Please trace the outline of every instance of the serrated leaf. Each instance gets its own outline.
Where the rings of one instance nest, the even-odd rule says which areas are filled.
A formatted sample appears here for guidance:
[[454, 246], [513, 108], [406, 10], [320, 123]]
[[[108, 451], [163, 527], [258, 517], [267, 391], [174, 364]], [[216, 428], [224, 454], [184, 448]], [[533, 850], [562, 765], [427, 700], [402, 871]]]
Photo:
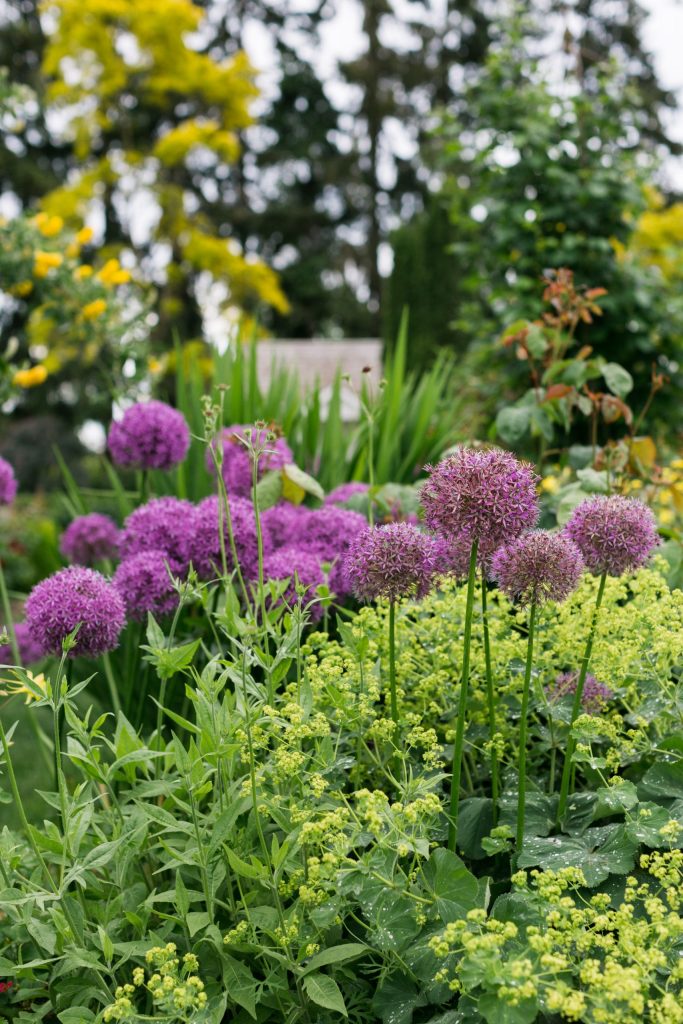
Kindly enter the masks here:
[[303, 981], [304, 990], [313, 1003], [321, 1007], [338, 1012], [347, 1017], [348, 1015], [342, 994], [337, 984], [331, 976], [322, 974], [308, 974]]

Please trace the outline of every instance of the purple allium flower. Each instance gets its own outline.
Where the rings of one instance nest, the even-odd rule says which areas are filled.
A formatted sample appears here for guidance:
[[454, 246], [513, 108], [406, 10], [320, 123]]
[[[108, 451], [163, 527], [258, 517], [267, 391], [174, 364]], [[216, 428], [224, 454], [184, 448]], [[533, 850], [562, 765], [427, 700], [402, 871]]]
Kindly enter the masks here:
[[354, 539], [345, 558], [344, 571], [353, 592], [360, 599], [371, 600], [378, 597], [385, 597], [391, 600], [410, 595], [421, 597], [428, 593], [435, 573], [435, 541], [412, 524], [402, 522], [368, 528]]
[[162, 616], [174, 612], [178, 604], [179, 598], [169, 575], [170, 566], [166, 554], [158, 550], [149, 550], [137, 554], [123, 560], [117, 568], [113, 578], [113, 583], [123, 597], [128, 615], [136, 620], [145, 619], [148, 611], [155, 616]]
[[651, 510], [639, 500], [615, 496], [596, 496], [585, 500], [575, 508], [564, 529], [565, 533], [580, 549], [587, 567], [595, 576], [604, 573], [613, 576], [619, 576], [626, 572], [635, 570], [644, 564], [659, 541], [655, 518]]
[[[613, 697], [613, 691], [607, 686], [597, 680], [591, 673], [586, 675], [581, 702], [585, 712], [595, 714], [602, 710], [604, 704]], [[545, 688], [548, 698], [553, 701], [565, 696], [575, 694], [579, 676], [578, 670], [559, 674], [553, 684]]]
[[505, 594], [522, 605], [541, 604], [548, 600], [563, 601], [578, 585], [584, 566], [580, 551], [572, 541], [562, 534], [543, 530], [525, 532], [507, 545], [498, 549], [493, 556], [491, 574]]
[[296, 545], [316, 555], [324, 563], [330, 563], [329, 582], [331, 588], [339, 598], [349, 594], [349, 586], [343, 567], [344, 559], [348, 550], [358, 537], [367, 530], [367, 521], [364, 516], [355, 511], [334, 506], [325, 507], [308, 511], [308, 516], [302, 524], [302, 531], [295, 536]]
[[108, 445], [113, 461], [121, 466], [142, 469], [169, 469], [183, 461], [187, 453], [190, 442], [189, 430], [184, 417], [180, 412], [163, 402], [152, 400], [135, 404], [126, 410], [122, 419], [111, 423], [108, 438]]
[[[44, 656], [45, 651], [32, 635], [29, 626], [26, 622], [14, 623], [14, 631], [20, 659], [22, 666], [27, 666], [37, 661]], [[0, 646], [0, 664], [14, 664], [14, 658], [11, 643]]]
[[502, 544], [511, 541], [523, 531], [535, 525], [539, 512], [536, 484], [539, 478], [530, 465], [519, 461], [513, 454], [496, 448], [481, 450], [462, 447], [433, 467], [426, 467], [431, 474], [421, 490], [421, 501], [427, 526], [446, 538], [461, 537], [478, 541], [482, 556], [489, 556]]
[[[284, 438], [266, 440], [270, 431], [266, 429], [258, 429], [254, 426], [235, 424], [222, 430], [219, 436], [211, 444], [222, 447], [223, 454], [222, 473], [228, 495], [250, 497], [252, 486], [252, 468], [251, 455], [240, 438], [245, 438], [250, 430], [251, 445], [268, 449], [259, 456], [258, 465], [258, 474], [259, 478], [269, 471], [279, 469], [294, 461], [292, 452]], [[215, 475], [215, 468], [211, 451], [207, 449], [206, 456], [206, 464], [211, 474]]]
[[17, 491], [17, 483], [13, 467], [8, 461], [0, 456], [0, 505], [10, 505], [14, 501]]
[[193, 540], [196, 509], [189, 501], [172, 497], [156, 498], [139, 507], [125, 520], [123, 528], [119, 536], [119, 549], [122, 560], [144, 551], [160, 550], [166, 555], [174, 573], [181, 575], [187, 570]]
[[[199, 576], [205, 579], [211, 579], [222, 573], [222, 557], [220, 535], [220, 505], [217, 496], [211, 496], [198, 503], [194, 523], [194, 535], [191, 551], [191, 560]], [[231, 497], [229, 501], [234, 540], [241, 571], [245, 579], [255, 579], [258, 574], [258, 545], [254, 510], [252, 504], [244, 498]], [[223, 530], [228, 571], [232, 571], [234, 567], [226, 515], [223, 509]], [[264, 555], [270, 548], [264, 533]]]
[[369, 487], [368, 483], [358, 482], [350, 482], [341, 485], [336, 488], [327, 495], [324, 500], [326, 505], [343, 505], [356, 495], [367, 494]]
[[110, 517], [97, 513], [92, 513], [75, 518], [62, 534], [60, 545], [61, 552], [71, 562], [90, 567], [99, 560], [117, 557], [119, 532], [118, 527]]
[[308, 520], [311, 515], [311, 511], [307, 506], [295, 505], [286, 501], [282, 501], [261, 513], [261, 519], [264, 532], [267, 536], [273, 549], [299, 544], [301, 538], [305, 531]]
[[[436, 565], [437, 575], [452, 576], [459, 580], [464, 580], [468, 579], [472, 544], [469, 538], [461, 534], [452, 538], [447, 538], [439, 535], [434, 536]], [[490, 557], [483, 558], [480, 550], [478, 550], [477, 559], [477, 566], [486, 576], [490, 571]]]
[[[304, 605], [314, 599], [316, 587], [325, 582], [324, 574], [317, 556], [296, 546], [290, 546], [271, 553], [264, 561], [264, 579], [282, 580], [288, 578], [290, 582], [281, 598], [290, 608], [297, 603], [296, 578], [301, 586], [305, 587], [307, 592], [303, 598]], [[323, 608], [319, 602], [311, 605], [310, 612], [313, 621], [319, 621], [323, 614]]]
[[124, 602], [117, 589], [100, 574], [92, 569], [73, 566], [61, 570], [40, 582], [30, 593], [25, 606], [26, 620], [33, 638], [47, 652], [59, 655], [62, 650], [62, 641], [80, 624], [74, 647], [69, 656], [95, 657], [116, 647], [119, 635], [125, 623]]

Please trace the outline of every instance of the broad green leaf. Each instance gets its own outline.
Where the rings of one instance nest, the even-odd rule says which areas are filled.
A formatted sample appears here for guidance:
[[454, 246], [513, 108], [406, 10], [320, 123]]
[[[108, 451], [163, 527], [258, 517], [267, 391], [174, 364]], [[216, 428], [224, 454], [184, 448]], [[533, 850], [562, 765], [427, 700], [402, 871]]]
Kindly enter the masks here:
[[344, 1017], [348, 1016], [342, 993], [337, 984], [331, 976], [318, 973], [307, 975], [303, 981], [304, 990], [310, 999], [317, 1005], [341, 1013]]
[[507, 407], [499, 411], [496, 417], [495, 424], [496, 431], [499, 437], [508, 444], [514, 444], [520, 441], [529, 431], [532, 418], [532, 409], [528, 406], [516, 405]]
[[482, 905], [478, 880], [465, 866], [462, 860], [450, 850], [440, 848], [435, 850], [422, 870], [424, 882], [434, 898], [439, 915], [444, 923], [462, 919], [468, 911]]
[[537, 1018], [539, 1007], [536, 999], [525, 999], [513, 1005], [508, 1001], [498, 998], [495, 993], [486, 993], [479, 997], [477, 1005], [478, 1009], [488, 1024], [532, 1024]]
[[632, 391], [634, 384], [633, 378], [629, 372], [620, 364], [611, 362], [604, 365], [602, 369], [602, 374], [607, 386], [612, 393], [623, 399]]
[[369, 950], [367, 946], [361, 943], [344, 943], [321, 951], [313, 956], [301, 973], [306, 974], [319, 968], [334, 963], [344, 962], [359, 957]]

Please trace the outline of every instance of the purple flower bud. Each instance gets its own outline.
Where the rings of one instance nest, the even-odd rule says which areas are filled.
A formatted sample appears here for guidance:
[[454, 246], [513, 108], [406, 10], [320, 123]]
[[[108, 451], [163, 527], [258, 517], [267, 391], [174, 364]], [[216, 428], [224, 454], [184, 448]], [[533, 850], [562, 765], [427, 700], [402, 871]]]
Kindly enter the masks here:
[[99, 560], [117, 557], [119, 531], [117, 526], [110, 517], [97, 513], [92, 513], [75, 518], [62, 534], [60, 545], [61, 553], [71, 562], [90, 567]]
[[616, 577], [643, 566], [659, 542], [655, 518], [651, 510], [639, 500], [618, 496], [597, 496], [585, 500], [575, 508], [564, 529], [565, 534], [575, 543], [582, 553], [587, 568], [595, 575], [607, 574]]
[[157, 617], [173, 613], [178, 606], [179, 596], [173, 585], [169, 572], [170, 567], [166, 554], [158, 549], [141, 552], [123, 560], [117, 568], [113, 578], [113, 583], [123, 598], [129, 617], [139, 620], [146, 618], [148, 611]]
[[[32, 636], [29, 625], [25, 622], [14, 623], [14, 629], [21, 665], [27, 666], [41, 659], [45, 654], [45, 650]], [[11, 643], [0, 646], [0, 664], [14, 664], [14, 658]]]
[[[220, 521], [221, 507], [217, 496], [210, 496], [198, 504], [194, 520], [194, 534], [191, 550], [192, 564], [200, 577], [208, 580], [222, 574], [223, 568], [220, 534]], [[245, 579], [255, 579], [258, 574], [258, 547], [255, 517], [253, 506], [248, 500], [232, 496], [229, 501], [235, 547], [242, 574]], [[229, 573], [235, 568], [229, 537], [227, 518], [223, 508], [222, 513], [225, 554]], [[264, 535], [264, 555], [270, 548]]]
[[[598, 681], [591, 673], [586, 675], [581, 703], [584, 711], [590, 714], [595, 714], [601, 711], [606, 702], [613, 698], [613, 691], [604, 684]], [[566, 696], [575, 694], [579, 676], [578, 670], [560, 674], [551, 686], [546, 687], [546, 693], [549, 700], [554, 701]]]
[[[290, 607], [295, 606], [299, 598], [296, 592], [297, 578], [300, 585], [306, 589], [306, 593], [302, 599], [304, 606], [315, 598], [315, 588], [325, 582], [319, 559], [312, 553], [294, 546], [282, 548], [268, 556], [264, 563], [264, 574], [266, 579], [279, 580], [289, 579], [289, 583], [282, 597], [283, 601]], [[319, 602], [311, 605], [310, 613], [312, 621], [319, 621], [323, 614], [323, 608]]]
[[174, 573], [181, 575], [186, 572], [190, 557], [190, 552], [193, 542], [196, 509], [190, 502], [172, 497], [156, 498], [139, 507], [126, 519], [119, 537], [119, 549], [122, 560], [149, 549], [162, 551], [167, 557]]
[[153, 400], [135, 404], [126, 410], [122, 419], [111, 424], [108, 437], [108, 445], [113, 461], [120, 466], [141, 469], [169, 469], [183, 461], [189, 448], [190, 438], [188, 426], [182, 414], [163, 402]]
[[580, 551], [574, 543], [562, 534], [541, 530], [524, 533], [507, 545], [497, 550], [493, 556], [491, 573], [502, 591], [513, 600], [523, 605], [541, 604], [549, 600], [562, 601], [577, 587], [584, 567]]
[[429, 591], [435, 573], [436, 557], [434, 540], [411, 524], [401, 522], [368, 528], [354, 539], [350, 546], [344, 565], [344, 571], [352, 591], [358, 598], [368, 600], [383, 597], [393, 600], [410, 595], [422, 597]]
[[13, 467], [4, 458], [0, 457], [0, 505], [8, 505], [12, 504], [16, 496], [17, 490], [17, 483]]
[[[252, 458], [241, 438], [245, 438], [249, 431], [251, 444], [256, 448], [267, 449], [258, 457], [258, 478], [262, 477], [266, 472], [279, 469], [294, 461], [293, 454], [283, 437], [267, 440], [269, 431], [248, 425], [235, 424], [222, 430], [219, 436], [211, 443], [223, 451], [222, 475], [229, 496], [250, 497], [252, 488]], [[207, 449], [206, 456], [206, 464], [211, 474], [215, 475], [215, 467], [211, 451]]]
[[427, 467], [430, 475], [421, 492], [421, 501], [427, 526], [447, 538], [461, 537], [478, 541], [482, 556], [488, 556], [502, 544], [512, 540], [524, 530], [533, 527], [538, 519], [539, 509], [536, 487], [539, 478], [530, 465], [521, 462], [512, 454], [496, 448], [481, 450], [462, 447], [433, 467]]
[[31, 592], [26, 602], [26, 620], [33, 638], [45, 651], [57, 655], [61, 654], [63, 640], [80, 624], [74, 647], [69, 656], [95, 657], [116, 647], [120, 633], [125, 623], [125, 610], [123, 600], [116, 588], [99, 573], [91, 569], [73, 566], [61, 570], [40, 582]]

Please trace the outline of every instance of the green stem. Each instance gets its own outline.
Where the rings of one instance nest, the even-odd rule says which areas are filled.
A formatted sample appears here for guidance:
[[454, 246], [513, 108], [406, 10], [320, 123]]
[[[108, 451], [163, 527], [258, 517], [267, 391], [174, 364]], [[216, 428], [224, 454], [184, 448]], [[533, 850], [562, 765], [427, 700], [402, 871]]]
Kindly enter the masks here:
[[564, 817], [570, 789], [572, 760], [575, 748], [575, 741], [572, 734], [573, 728], [581, 707], [583, 692], [593, 647], [600, 609], [604, 593], [607, 575], [602, 573], [599, 584], [588, 635], [574, 697], [562, 775], [558, 808], [558, 822]]
[[389, 675], [391, 718], [397, 726], [399, 722], [397, 696], [396, 681], [395, 650], [395, 601], [392, 599], [389, 604]]
[[528, 710], [533, 657], [536, 606], [535, 602], [531, 604], [529, 613], [527, 650], [519, 734], [518, 787], [517, 823], [516, 838], [517, 854], [523, 849], [526, 797], [526, 764], [527, 742]]
[[467, 705], [469, 681], [470, 654], [478, 544], [477, 539], [472, 543], [468, 578], [463, 647], [461, 682], [453, 755], [450, 804], [450, 819], [448, 839], [448, 848], [454, 852], [456, 846], [460, 785], [464, 740], [464, 728]]
[[103, 665], [113, 708], [116, 716], [120, 714], [122, 710], [116, 683], [114, 676], [109, 653], [105, 652], [103, 655]]
[[496, 711], [492, 669], [489, 624], [487, 605], [487, 593], [486, 580], [482, 574], [482, 614], [486, 685], [489, 727], [489, 737], [491, 746], [490, 759], [492, 803], [492, 823], [494, 827], [497, 822], [499, 791], [498, 762], [495, 746], [496, 724]]

